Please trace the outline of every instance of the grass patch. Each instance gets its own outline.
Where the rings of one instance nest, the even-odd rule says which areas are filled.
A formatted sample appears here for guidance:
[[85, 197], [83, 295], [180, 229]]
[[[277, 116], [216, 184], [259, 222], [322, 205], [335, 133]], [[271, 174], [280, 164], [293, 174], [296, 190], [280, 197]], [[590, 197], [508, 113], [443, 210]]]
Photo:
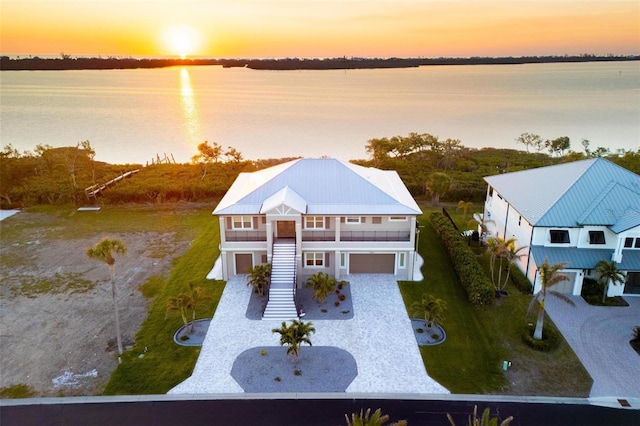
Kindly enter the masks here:
[[142, 284], [139, 288], [141, 292], [145, 298], [152, 298], [156, 296], [162, 288], [165, 282], [165, 280], [160, 276], [153, 276], [148, 278], [146, 282]]
[[[225, 283], [221, 281], [210, 281], [205, 278], [219, 253], [217, 243], [219, 236], [218, 222], [212, 219], [210, 210], [187, 216], [182, 226], [186, 226], [193, 230], [199, 230], [199, 234], [187, 252], [175, 261], [174, 266], [168, 279], [160, 286], [157, 282], [151, 286], [158, 286], [157, 295], [150, 309], [147, 317], [136, 337], [136, 346], [123, 354], [123, 361], [113, 373], [104, 391], [105, 395], [124, 394], [163, 394], [190, 376], [200, 351], [199, 347], [189, 347], [177, 345], [173, 340], [173, 335], [182, 324], [180, 318], [174, 317], [165, 320], [165, 307], [168, 299], [188, 290], [190, 282], [195, 286], [202, 286], [205, 290], [205, 294], [213, 298], [206, 313], [199, 312], [199, 317], [211, 317], [221, 296]], [[143, 352], [145, 347], [147, 351], [142, 359], [137, 357]]]
[[28, 398], [36, 396], [36, 392], [29, 386], [25, 384], [19, 384], [0, 389], [0, 399], [7, 399]]
[[87, 292], [93, 289], [97, 283], [93, 281], [80, 278], [83, 273], [75, 273], [67, 272], [62, 274], [56, 273], [53, 279], [45, 278], [38, 278], [30, 276], [22, 277], [20, 286], [10, 286], [11, 297], [24, 296], [24, 297], [33, 298], [40, 294], [58, 294], [70, 292], [70, 294], [83, 293]]
[[[545, 326], [560, 336], [557, 350], [545, 353], [533, 350], [522, 342], [522, 331], [528, 320], [536, 319], [525, 317], [532, 296], [520, 293], [511, 282], [507, 285], [508, 296], [501, 298], [491, 307], [473, 307], [467, 300], [466, 294], [459, 283], [447, 254], [428, 222], [428, 215], [433, 208], [423, 207], [424, 214], [420, 219], [421, 228], [419, 246], [419, 251], [425, 262], [422, 272], [425, 278], [422, 282], [400, 282], [400, 289], [409, 313], [412, 302], [421, 299], [422, 293], [430, 293], [446, 301], [448, 308], [443, 326], [448, 334], [445, 344], [419, 348], [429, 375], [454, 393], [575, 396], [588, 397], [592, 382], [591, 378], [566, 342], [549, 319], [545, 319]], [[461, 213], [455, 213], [455, 207], [448, 210], [462, 229], [468, 229], [462, 226]], [[512, 368], [506, 373], [501, 370], [502, 359], [512, 361]], [[488, 260], [481, 256], [479, 260], [488, 271]]]

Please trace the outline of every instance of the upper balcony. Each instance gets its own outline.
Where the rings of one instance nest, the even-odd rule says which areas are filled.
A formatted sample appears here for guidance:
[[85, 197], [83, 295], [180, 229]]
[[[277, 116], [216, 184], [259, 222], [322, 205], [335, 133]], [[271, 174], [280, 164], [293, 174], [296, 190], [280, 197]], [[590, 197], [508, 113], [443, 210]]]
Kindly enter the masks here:
[[225, 240], [228, 242], [242, 242], [263, 241], [267, 242], [267, 234], [265, 231], [251, 230], [246, 230], [241, 231], [237, 230], [227, 230], [225, 233]]
[[[382, 242], [399, 241], [406, 242], [410, 241], [410, 231], [342, 231], [340, 234], [340, 241], [347, 242], [365, 242], [374, 241]], [[336, 233], [333, 231], [302, 231], [302, 241], [336, 241]]]

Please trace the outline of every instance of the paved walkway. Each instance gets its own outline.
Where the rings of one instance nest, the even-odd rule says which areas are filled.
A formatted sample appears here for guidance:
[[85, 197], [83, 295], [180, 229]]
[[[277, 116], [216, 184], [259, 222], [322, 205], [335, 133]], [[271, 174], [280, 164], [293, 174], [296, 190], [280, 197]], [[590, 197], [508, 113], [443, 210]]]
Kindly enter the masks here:
[[[356, 275], [345, 278], [349, 283], [352, 296], [354, 313], [353, 319], [336, 321], [324, 320], [312, 321], [317, 332], [311, 336], [314, 346], [334, 346], [348, 351], [356, 360], [358, 375], [345, 392], [384, 393], [423, 393], [442, 394], [450, 392], [427, 375], [397, 283], [392, 275]], [[270, 330], [279, 327], [282, 321], [248, 320], [245, 313], [252, 289], [246, 285], [246, 276], [235, 276], [228, 281], [212, 321], [197, 362], [191, 377], [171, 390], [168, 394], [223, 393], [243, 393], [242, 389], [230, 375], [234, 360], [246, 349], [261, 346], [278, 346], [279, 337]]]
[[628, 343], [632, 336], [633, 327], [640, 325], [640, 297], [625, 297], [629, 307], [605, 307], [591, 306], [579, 296], [570, 297], [577, 306], [573, 307], [552, 296], [546, 298], [545, 309], [572, 348], [594, 381], [589, 397], [629, 397], [640, 398], [640, 357]]

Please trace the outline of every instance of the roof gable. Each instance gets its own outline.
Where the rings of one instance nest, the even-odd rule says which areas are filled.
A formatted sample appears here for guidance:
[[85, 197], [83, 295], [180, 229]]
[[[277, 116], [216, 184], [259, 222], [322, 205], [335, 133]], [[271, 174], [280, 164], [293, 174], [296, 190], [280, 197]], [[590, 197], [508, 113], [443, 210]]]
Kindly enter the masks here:
[[274, 195], [287, 188], [300, 199], [296, 203], [306, 203], [306, 214], [421, 214], [420, 210], [395, 171], [387, 171], [359, 166], [333, 159], [300, 159], [267, 169], [239, 176], [215, 210], [213, 214], [258, 214], [264, 211], [263, 205], [275, 201]]
[[484, 178], [488, 183], [506, 199], [530, 223], [536, 226], [551, 226], [572, 227], [584, 225], [609, 225], [613, 230], [621, 219], [628, 220], [625, 215], [615, 213], [628, 211], [640, 206], [640, 177], [633, 173], [602, 158], [597, 158]]
[[287, 186], [286, 186], [264, 201], [260, 210], [260, 214], [268, 213], [289, 214], [293, 210], [294, 213], [305, 214], [307, 205], [304, 199], [297, 194], [297, 193]]

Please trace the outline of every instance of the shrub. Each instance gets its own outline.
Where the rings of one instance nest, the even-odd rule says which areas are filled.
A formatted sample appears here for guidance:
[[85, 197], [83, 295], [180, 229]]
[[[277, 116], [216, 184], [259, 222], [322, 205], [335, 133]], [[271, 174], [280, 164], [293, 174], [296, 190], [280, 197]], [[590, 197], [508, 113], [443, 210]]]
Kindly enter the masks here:
[[455, 270], [460, 282], [465, 289], [467, 293], [468, 300], [475, 305], [490, 305], [493, 303], [495, 296], [494, 286], [488, 278], [478, 261], [475, 255], [466, 242], [453, 227], [450, 221], [442, 214], [438, 212], [430, 214], [431, 224], [444, 246], [447, 250], [451, 259]]
[[546, 325], [543, 326], [542, 340], [537, 340], [533, 339], [533, 334], [535, 330], [535, 325], [529, 324], [522, 328], [521, 336], [521, 340], [530, 347], [535, 350], [545, 352], [550, 352], [558, 347], [560, 339], [556, 331]]
[[266, 356], [267, 354], [267, 350], [263, 349], [261, 350], [259, 351], [261, 352], [259, 352], [261, 356]]
[[529, 280], [517, 265], [511, 264], [510, 267], [510, 274], [511, 280], [515, 286], [521, 293], [526, 294], [531, 294], [533, 289], [531, 282]]

